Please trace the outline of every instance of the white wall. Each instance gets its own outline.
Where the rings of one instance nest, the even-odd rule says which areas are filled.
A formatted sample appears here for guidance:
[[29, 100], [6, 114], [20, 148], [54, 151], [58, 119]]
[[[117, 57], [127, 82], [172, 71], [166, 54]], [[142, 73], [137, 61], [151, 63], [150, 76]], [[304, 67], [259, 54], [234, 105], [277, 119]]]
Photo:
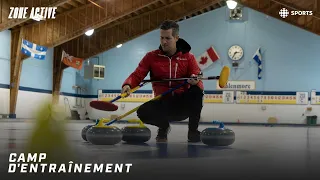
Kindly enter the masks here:
[[[18, 94], [16, 109], [16, 118], [23, 118], [31, 119], [35, 118], [35, 114], [39, 108], [44, 102], [48, 102], [52, 99], [52, 95], [47, 93], [41, 93], [26, 91], [22, 91], [20, 90]], [[9, 114], [10, 91], [9, 89], [1, 88], [0, 89], [0, 114]], [[59, 104], [63, 106], [64, 106], [64, 98], [66, 97], [69, 101], [71, 107], [72, 109], [75, 104], [75, 97], [64, 96], [60, 96]], [[67, 116], [70, 116], [70, 111], [68, 107], [65, 108]]]
[[[230, 122], [235, 123], [239, 121], [241, 123], [267, 123], [269, 117], [275, 117], [278, 119], [278, 123], [303, 124], [307, 123], [305, 122], [306, 115], [315, 115], [320, 116], [320, 105], [269, 105], [247, 104], [246, 105], [240, 104], [223, 104], [205, 103], [203, 109], [202, 113], [201, 122], [211, 122], [214, 120], [225, 122]], [[95, 99], [86, 99], [86, 102], [90, 119], [94, 119], [103, 117], [106, 118], [110, 118], [111, 115], [121, 115], [140, 105], [141, 103], [114, 102], [120, 107], [117, 111], [110, 112], [106, 112], [97, 110], [90, 108], [89, 104], [91, 100], [97, 100]], [[311, 114], [306, 114], [306, 107], [313, 107]], [[123, 119], [137, 118], [136, 113], [134, 113]], [[262, 106], [266, 106], [266, 110], [262, 110]], [[124, 109], [121, 108], [121, 104], [125, 105]], [[317, 123], [320, 124], [318, 119]]]
[[9, 114], [9, 101], [10, 103], [9, 99], [10, 99], [9, 97], [10, 93], [9, 89], [1, 88], [0, 89], [0, 114]]

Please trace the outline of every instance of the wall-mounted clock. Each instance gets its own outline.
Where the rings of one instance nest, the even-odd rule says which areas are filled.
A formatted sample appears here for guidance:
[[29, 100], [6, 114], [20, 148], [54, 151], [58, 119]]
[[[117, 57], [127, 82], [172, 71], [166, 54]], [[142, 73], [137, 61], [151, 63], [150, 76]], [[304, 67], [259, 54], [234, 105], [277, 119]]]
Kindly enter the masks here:
[[230, 47], [228, 51], [228, 54], [229, 58], [233, 60], [233, 61], [237, 61], [241, 59], [243, 56], [244, 52], [242, 47], [238, 45], [234, 45]]

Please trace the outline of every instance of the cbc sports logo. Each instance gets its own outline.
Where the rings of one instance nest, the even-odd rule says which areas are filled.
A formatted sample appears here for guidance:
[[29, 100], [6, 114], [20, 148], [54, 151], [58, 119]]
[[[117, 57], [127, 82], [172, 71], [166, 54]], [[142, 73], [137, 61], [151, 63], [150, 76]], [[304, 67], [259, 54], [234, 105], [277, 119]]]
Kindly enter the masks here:
[[289, 14], [293, 16], [298, 15], [308, 15], [312, 16], [313, 15], [313, 11], [289, 11], [288, 9], [284, 8], [282, 8], [279, 12], [280, 17], [285, 18], [289, 16]]

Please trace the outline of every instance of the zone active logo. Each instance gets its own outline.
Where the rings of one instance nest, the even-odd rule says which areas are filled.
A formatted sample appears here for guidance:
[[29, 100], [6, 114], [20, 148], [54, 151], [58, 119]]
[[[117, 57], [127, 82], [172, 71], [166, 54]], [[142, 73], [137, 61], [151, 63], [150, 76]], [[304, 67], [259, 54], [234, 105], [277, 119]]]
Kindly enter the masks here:
[[312, 16], [313, 15], [313, 11], [295, 11], [297, 10], [293, 11], [294, 10], [290, 11], [288, 9], [284, 8], [282, 8], [279, 12], [280, 17], [285, 18], [289, 16], [289, 14], [293, 16], [300, 15], [298, 16], [304, 15], [308, 15]]
[[32, 8], [26, 7], [10, 7], [10, 13], [9, 11], [8, 19], [29, 19], [29, 18], [37, 20], [54, 19], [56, 19], [55, 18], [57, 7], [30, 7]]

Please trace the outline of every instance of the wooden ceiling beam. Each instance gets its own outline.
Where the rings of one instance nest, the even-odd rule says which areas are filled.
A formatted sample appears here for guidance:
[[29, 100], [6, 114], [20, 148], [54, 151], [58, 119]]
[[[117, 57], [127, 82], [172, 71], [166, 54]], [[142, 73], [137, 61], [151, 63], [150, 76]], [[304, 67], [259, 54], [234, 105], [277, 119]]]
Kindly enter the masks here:
[[86, 5], [86, 1], [84, 0], [74, 0], [78, 2], [79, 2], [79, 3], [84, 5], [85, 3]]
[[76, 8], [80, 6], [75, 2], [76, 1], [70, 0], [66, 3], [69, 4], [74, 7]]
[[[117, 23], [107, 25], [100, 29], [106, 29], [116, 26], [120, 24], [123, 24], [124, 22], [128, 22], [128, 23], [132, 21], [133, 20], [138, 19], [140, 18], [156, 12], [162, 11], [167, 13], [169, 12], [164, 10], [167, 9], [173, 6], [176, 6], [185, 2], [185, 0], [178, 0], [173, 3], [169, 4], [169, 3], [166, 5], [159, 8], [155, 9], [154, 10], [139, 14], [138, 16], [135, 16], [131, 18], [125, 19], [122, 21], [120, 21]], [[162, 16], [164, 15], [159, 15]]]
[[[100, 8], [91, 3], [70, 11], [57, 15], [55, 20], [48, 20], [26, 26], [26, 39], [37, 44], [49, 47], [54, 47], [64, 43], [82, 35], [90, 28], [96, 29], [114, 21], [157, 2], [159, 0], [123, 0], [123, 4], [120, 0], [108, 0], [100, 3], [101, 6], [105, 8], [104, 10]], [[41, 36], [38, 35], [41, 31]], [[77, 23], [81, 21], [84, 23]], [[72, 18], [69, 18], [71, 14]]]
[[[162, 7], [139, 15], [134, 17], [122, 20], [117, 23], [110, 24], [98, 29], [91, 37], [81, 36], [71, 41], [67, 42], [62, 45], [66, 50], [69, 54], [87, 59], [112, 48], [121, 43], [124, 43], [135, 38], [158, 28], [161, 23], [166, 19], [179, 20], [183, 18], [187, 15], [191, 13], [195, 13], [201, 10], [211, 6], [219, 2], [219, 0], [200, 0], [196, 1], [192, 0], [180, 0], [167, 5]], [[71, 47], [80, 47], [79, 51]], [[92, 46], [96, 46], [96, 49], [91, 49]], [[95, 41], [95, 39], [99, 39], [101, 41]], [[177, 12], [175, 13], [167, 13], [169, 12]], [[89, 41], [90, 38], [93, 41]]]
[[64, 10], [58, 7], [56, 10], [59, 14], [63, 13], [64, 11]]
[[69, 17], [73, 20], [75, 21], [73, 22], [80, 24], [81, 26], [85, 26], [85, 23], [82, 21], [73, 17], [72, 15], [68, 14], [68, 18]]
[[[281, 5], [272, 1], [269, 1], [268, 6], [267, 4], [268, 8], [267, 6], [267, 10], [269, 13], [276, 12], [281, 8], [279, 8]], [[264, 8], [263, 6], [262, 8]]]
[[12, 118], [16, 118], [16, 107], [18, 94], [19, 90], [21, 73], [22, 69], [23, 60], [22, 58], [23, 54], [20, 52], [22, 40], [24, 36], [24, 29], [23, 27], [16, 31], [11, 31], [11, 39], [10, 68], [10, 117]]
[[59, 102], [60, 93], [64, 69], [68, 68], [67, 67], [64, 63], [61, 62], [62, 48], [56, 47], [55, 46], [53, 53], [53, 69], [52, 73], [53, 77], [52, 86], [52, 100], [53, 104], [58, 104]]
[[[1, 19], [0, 27], [0, 31], [6, 30], [30, 20], [31, 19], [8, 19], [9, 14], [10, 12], [10, 8], [8, 7], [13, 6], [8, 4], [8, 0], [2, 0], [1, 7], [1, 13], [0, 11], [1, 16], [0, 21]], [[31, 7], [31, 5], [28, 5], [31, 4], [32, 4], [33, 7], [50, 6], [59, 6], [67, 2], [69, 0], [51, 0], [46, 2], [48, 3], [44, 4], [41, 4], [42, 1], [29, 0], [28, 1], [25, 1], [21, 2], [18, 6], [23, 7]], [[33, 2], [30, 3], [30, 2], [31, 1]]]
[[[316, 32], [320, 34], [320, 19], [313, 19], [312, 24], [312, 31]], [[314, 0], [313, 12], [320, 12], [320, 4], [319, 0]]]
[[70, 2], [68, 0], [67, 2], [59, 6], [61, 7], [68, 10], [74, 7], [68, 3]]
[[166, 0], [160, 0], [160, 2], [164, 5], [168, 4], [167, 3], [167, 2], [164, 1]]

